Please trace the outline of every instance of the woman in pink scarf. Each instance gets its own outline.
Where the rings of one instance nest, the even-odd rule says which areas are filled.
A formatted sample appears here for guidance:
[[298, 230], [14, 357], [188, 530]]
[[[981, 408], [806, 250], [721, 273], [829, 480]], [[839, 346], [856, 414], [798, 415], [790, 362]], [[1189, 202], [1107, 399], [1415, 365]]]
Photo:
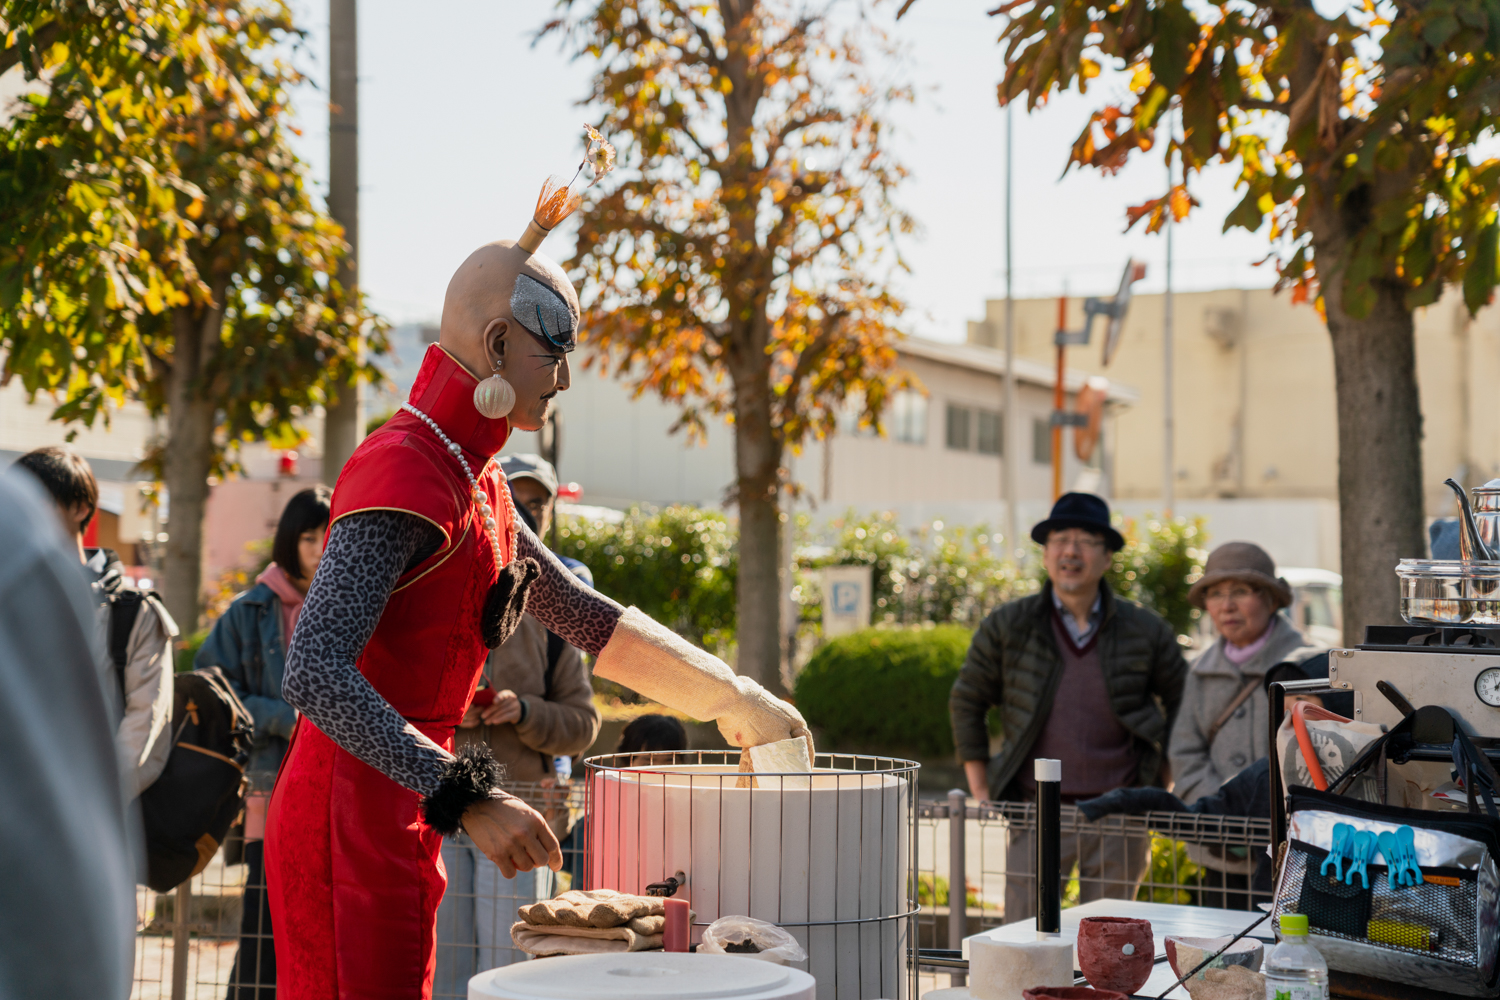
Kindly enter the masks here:
[[195, 668], [218, 666], [253, 717], [255, 729], [251, 759], [246, 769], [251, 788], [246, 805], [244, 860], [249, 867], [243, 912], [241, 943], [228, 990], [228, 1000], [274, 1000], [275, 964], [269, 911], [265, 901], [263, 853], [265, 806], [297, 715], [281, 696], [286, 654], [305, 598], [320, 560], [329, 521], [331, 491], [322, 485], [294, 494], [282, 512], [273, 544], [271, 564], [258, 576], [255, 586], [237, 596], [217, 622], [195, 658]]

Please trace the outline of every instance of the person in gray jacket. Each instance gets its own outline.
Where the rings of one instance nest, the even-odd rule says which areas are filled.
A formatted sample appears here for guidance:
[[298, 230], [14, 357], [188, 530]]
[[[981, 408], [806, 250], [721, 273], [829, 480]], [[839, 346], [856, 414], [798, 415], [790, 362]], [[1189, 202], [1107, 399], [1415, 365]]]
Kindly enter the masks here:
[[[1304, 637], [1281, 611], [1292, 603], [1291, 587], [1278, 576], [1271, 556], [1252, 542], [1228, 542], [1215, 549], [1208, 558], [1203, 575], [1189, 590], [1189, 600], [1209, 615], [1220, 637], [1194, 660], [1185, 687], [1182, 705], [1171, 734], [1170, 758], [1176, 781], [1174, 792], [1186, 804], [1215, 793], [1235, 774], [1269, 753], [1269, 706], [1265, 678], [1267, 671], [1283, 662], [1297, 664], [1314, 657], [1322, 648]], [[1189, 845], [1189, 857], [1207, 869], [1205, 886], [1246, 890], [1255, 858], [1236, 861], [1197, 845]]]
[[[1058, 500], [1050, 517], [1033, 528], [1032, 539], [1042, 546], [1048, 580], [1041, 593], [1004, 604], [981, 622], [949, 698], [955, 742], [975, 798], [1022, 802], [1034, 797], [1033, 761], [1043, 758], [1062, 760], [1062, 794], [1065, 802], [1097, 796], [1118, 787], [1164, 785], [1166, 737], [1180, 701], [1187, 667], [1172, 627], [1156, 613], [1114, 595], [1103, 578], [1124, 538], [1110, 525], [1108, 505], [1097, 496], [1069, 492]], [[1082, 900], [1132, 897], [1149, 855], [1146, 837], [1109, 840], [1088, 833], [1064, 839], [1063, 871], [1078, 862]], [[1017, 829], [1009, 838], [1004, 919], [1022, 920], [1034, 910], [1034, 842], [1030, 831]], [[998, 752], [991, 755], [986, 714], [997, 707], [1002, 732]]]
[[118, 695], [99, 671], [103, 657], [88, 587], [45, 493], [30, 477], [15, 469], [0, 473], [0, 656], [0, 822], [0, 856], [7, 861], [0, 883], [0, 997], [125, 999], [131, 992], [135, 919], [134, 866], [126, 833], [126, 814], [115, 754]]

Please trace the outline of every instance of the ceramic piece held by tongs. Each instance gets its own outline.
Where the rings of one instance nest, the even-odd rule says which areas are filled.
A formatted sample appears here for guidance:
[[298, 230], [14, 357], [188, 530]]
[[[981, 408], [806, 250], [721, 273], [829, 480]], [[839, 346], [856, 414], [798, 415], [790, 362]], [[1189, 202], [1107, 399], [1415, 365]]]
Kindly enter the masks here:
[[1320, 874], [1326, 876], [1330, 865], [1335, 869], [1335, 879], [1343, 879], [1342, 864], [1351, 846], [1350, 841], [1355, 831], [1351, 825], [1346, 823], [1339, 823], [1334, 826], [1332, 833], [1332, 841], [1327, 855], [1320, 868]]
[[1360, 876], [1364, 888], [1369, 889], [1367, 866], [1374, 856], [1378, 839], [1373, 832], [1359, 830], [1353, 834], [1349, 856], [1351, 860], [1350, 866], [1344, 877], [1345, 884], [1351, 885], [1355, 873]]

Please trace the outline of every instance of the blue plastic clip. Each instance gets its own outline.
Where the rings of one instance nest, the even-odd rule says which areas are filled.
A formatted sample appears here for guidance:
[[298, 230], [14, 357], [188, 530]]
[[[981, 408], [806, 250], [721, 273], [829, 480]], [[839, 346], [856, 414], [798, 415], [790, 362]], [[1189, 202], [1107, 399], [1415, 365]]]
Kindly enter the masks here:
[[1414, 830], [1409, 826], [1402, 826], [1397, 829], [1395, 836], [1398, 846], [1399, 863], [1402, 869], [1402, 882], [1407, 885], [1424, 884], [1423, 873], [1418, 865], [1414, 839]]
[[1320, 869], [1320, 875], [1326, 876], [1330, 865], [1333, 865], [1336, 879], [1343, 879], [1342, 864], [1350, 847], [1351, 840], [1356, 830], [1348, 823], [1339, 823], [1334, 826], [1332, 834], [1332, 842], [1328, 853]]
[[1377, 836], [1371, 831], [1356, 831], [1352, 839], [1352, 846], [1350, 852], [1351, 864], [1344, 878], [1345, 884], [1352, 885], [1353, 875], [1359, 874], [1364, 888], [1369, 888], [1367, 865], [1375, 854], [1377, 843]]

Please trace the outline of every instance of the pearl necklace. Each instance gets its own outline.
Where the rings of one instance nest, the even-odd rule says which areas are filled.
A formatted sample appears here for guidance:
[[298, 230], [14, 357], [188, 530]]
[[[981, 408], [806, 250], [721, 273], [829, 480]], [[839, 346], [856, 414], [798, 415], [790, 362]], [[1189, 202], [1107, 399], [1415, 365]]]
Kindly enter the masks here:
[[[497, 570], [504, 564], [498, 538], [498, 526], [487, 495], [480, 487], [476, 476], [463, 454], [463, 449], [446, 435], [434, 420], [409, 402], [403, 402], [400, 408], [418, 418], [426, 424], [458, 461], [470, 483], [472, 499], [479, 509], [486, 532], [492, 546]], [[508, 532], [511, 552], [515, 552], [519, 523], [513, 500], [502, 472], [502, 483], [500, 492], [504, 500], [509, 519]], [[481, 475], [488, 467], [489, 461], [480, 470]]]

